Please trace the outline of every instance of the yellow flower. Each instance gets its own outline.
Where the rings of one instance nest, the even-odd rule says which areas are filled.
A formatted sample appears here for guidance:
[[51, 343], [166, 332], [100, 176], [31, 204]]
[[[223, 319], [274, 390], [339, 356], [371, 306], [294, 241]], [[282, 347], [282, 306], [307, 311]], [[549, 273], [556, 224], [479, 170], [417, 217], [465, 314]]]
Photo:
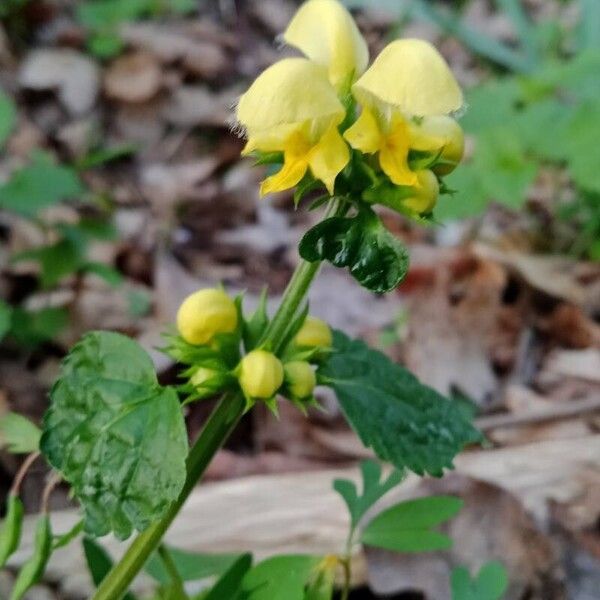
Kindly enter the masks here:
[[284, 162], [282, 169], [261, 184], [261, 195], [292, 188], [297, 185], [309, 169], [315, 178], [323, 182], [330, 194], [333, 194], [335, 179], [350, 160], [350, 152], [338, 129], [347, 113], [337, 94], [363, 72], [368, 62], [367, 46], [348, 11], [336, 0], [309, 0], [298, 10], [282, 37], [286, 42], [302, 51], [306, 58], [284, 59], [264, 71], [241, 98], [237, 108], [237, 119], [244, 129], [248, 139], [244, 154], [257, 150], [264, 152], [283, 152]]
[[330, 348], [333, 342], [331, 329], [327, 323], [315, 317], [308, 316], [295, 338], [296, 345], [301, 347]]
[[[407, 164], [410, 148], [420, 149], [425, 146], [429, 151], [436, 140], [423, 141], [428, 137], [426, 128], [419, 130], [414, 124], [424, 117], [429, 118], [445, 115], [460, 108], [463, 103], [462, 92], [445, 61], [432, 45], [422, 40], [407, 39], [393, 42], [384, 49], [371, 66], [353, 86], [353, 92], [363, 109], [356, 123], [345, 132], [345, 137], [352, 147], [369, 154], [378, 153], [381, 168], [395, 185], [418, 186], [420, 180]], [[445, 137], [441, 142], [438, 150], [444, 146]]]
[[436, 175], [430, 170], [425, 170], [416, 171], [417, 184], [415, 186], [414, 194], [410, 197], [402, 200], [402, 204], [412, 212], [418, 215], [431, 212], [435, 205], [439, 195], [439, 184]]
[[315, 372], [311, 365], [305, 361], [292, 361], [284, 365], [285, 380], [288, 388], [293, 398], [300, 399], [305, 399], [312, 395], [316, 384], [316, 377]]
[[460, 162], [464, 153], [464, 134], [459, 124], [451, 117], [441, 115], [426, 117], [409, 124], [411, 145], [411, 149], [428, 152], [434, 154], [441, 151], [440, 162], [433, 167], [434, 172], [440, 175], [448, 175]]
[[232, 299], [223, 291], [219, 289], [203, 289], [188, 296], [180, 306], [177, 316], [177, 326], [180, 334], [184, 340], [191, 344], [198, 345], [209, 344], [216, 334], [233, 332], [238, 326], [238, 312]]
[[359, 77], [367, 67], [369, 58], [367, 45], [349, 12], [336, 0], [309, 0], [300, 7], [283, 35], [285, 42], [299, 49], [309, 59], [327, 69], [330, 82], [338, 89], [348, 83], [348, 77]]
[[284, 379], [284, 371], [280, 360], [271, 353], [263, 350], [254, 350], [246, 355], [242, 360], [239, 367], [239, 383], [245, 395], [250, 398], [269, 399], [275, 394], [282, 384]]

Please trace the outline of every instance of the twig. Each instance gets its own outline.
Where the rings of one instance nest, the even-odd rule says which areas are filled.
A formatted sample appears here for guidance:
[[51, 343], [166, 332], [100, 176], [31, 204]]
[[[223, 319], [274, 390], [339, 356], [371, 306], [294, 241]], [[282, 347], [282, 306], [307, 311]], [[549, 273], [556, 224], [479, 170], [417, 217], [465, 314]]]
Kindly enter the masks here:
[[40, 452], [36, 451], [28, 456], [22, 464], [17, 473], [15, 477], [12, 485], [10, 490], [10, 494], [14, 495], [18, 495], [20, 490], [21, 485], [28, 471], [35, 460], [40, 456]]
[[49, 505], [49, 500], [52, 493], [56, 487], [62, 479], [61, 474], [54, 472], [47, 483], [43, 491], [41, 505], [41, 513], [48, 513]]
[[559, 404], [551, 408], [516, 414], [503, 414], [481, 417], [475, 420], [476, 427], [484, 431], [504, 427], [511, 427], [557, 420], [564, 418], [580, 416], [584, 414], [600, 410], [600, 398], [591, 398], [582, 400], [575, 400]]

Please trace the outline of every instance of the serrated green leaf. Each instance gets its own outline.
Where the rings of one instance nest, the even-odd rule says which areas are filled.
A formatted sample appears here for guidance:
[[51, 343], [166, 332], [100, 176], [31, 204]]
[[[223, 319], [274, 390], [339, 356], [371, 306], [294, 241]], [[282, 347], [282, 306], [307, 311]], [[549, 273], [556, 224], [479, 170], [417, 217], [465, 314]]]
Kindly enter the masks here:
[[47, 156], [41, 153], [36, 153], [31, 164], [15, 172], [7, 182], [0, 186], [0, 207], [25, 216], [31, 217], [36, 216], [39, 211], [67, 199], [75, 198], [81, 194], [83, 190], [81, 183], [75, 170], [69, 167], [53, 164]]
[[239, 557], [219, 579], [207, 594], [202, 596], [202, 600], [237, 600], [240, 598], [241, 586], [243, 579], [250, 569], [252, 564], [252, 556], [249, 554], [244, 554]]
[[39, 428], [27, 418], [12, 411], [0, 416], [0, 447], [5, 449], [9, 452], [15, 454], [27, 454], [38, 451], [41, 432]]
[[436, 531], [431, 530], [431, 527], [441, 524], [457, 514], [463, 505], [463, 501], [458, 498], [450, 496], [435, 496], [406, 501], [393, 506], [379, 514], [366, 526], [361, 535], [361, 541], [365, 544], [399, 552], [415, 553], [447, 549], [451, 547], [452, 541], [449, 537]]
[[106, 332], [93, 332], [85, 336], [71, 351], [64, 361], [60, 377], [51, 390], [51, 405], [44, 419], [44, 429], [40, 446], [51, 465], [61, 472], [84, 508], [86, 532], [99, 536], [112, 531], [121, 539], [127, 538], [134, 528], [141, 532], [152, 522], [162, 517], [172, 502], [177, 498], [185, 480], [185, 461], [187, 453], [187, 435], [178, 397], [174, 389], [158, 385], [152, 363], [147, 353], [132, 340], [119, 334]]
[[428, 473], [434, 476], [442, 476], [444, 468], [452, 468], [454, 458], [466, 444], [480, 440], [480, 435], [453, 402], [421, 383], [414, 375], [379, 352], [370, 348], [362, 341], [351, 339], [337, 330], [334, 334], [334, 351], [329, 360], [320, 370], [322, 381], [334, 389], [346, 418], [366, 446], [372, 448], [381, 459], [390, 462], [400, 470], [407, 468], [420, 475]]
[[508, 576], [505, 568], [499, 561], [490, 561], [483, 566], [474, 580], [472, 580], [468, 569], [464, 567], [457, 567], [452, 571], [451, 578], [452, 600], [500, 600], [506, 592], [508, 587]]
[[0, 89], [0, 148], [2, 148], [10, 135], [16, 123], [17, 115], [16, 108], [11, 98]]
[[283, 555], [266, 559], [251, 569], [246, 575], [242, 583], [242, 592], [244, 600], [304, 600], [304, 589], [315, 569], [323, 557], [304, 555]]
[[[176, 548], [168, 547], [168, 551], [177, 569], [182, 581], [193, 581], [203, 579], [211, 576], [220, 575], [230, 568], [235, 561], [241, 556], [237, 554], [212, 554], [192, 552], [181, 550]], [[167, 585], [171, 582], [171, 578], [159, 556], [153, 555], [145, 566], [145, 570], [155, 579], [163, 585]]]
[[404, 245], [384, 227], [379, 217], [370, 208], [363, 208], [355, 217], [333, 217], [326, 219], [307, 232], [300, 242], [299, 250], [301, 257], [310, 262], [327, 260], [339, 268], [347, 268], [351, 274], [362, 286], [371, 291], [381, 293], [394, 289], [406, 275], [408, 268], [408, 253]]

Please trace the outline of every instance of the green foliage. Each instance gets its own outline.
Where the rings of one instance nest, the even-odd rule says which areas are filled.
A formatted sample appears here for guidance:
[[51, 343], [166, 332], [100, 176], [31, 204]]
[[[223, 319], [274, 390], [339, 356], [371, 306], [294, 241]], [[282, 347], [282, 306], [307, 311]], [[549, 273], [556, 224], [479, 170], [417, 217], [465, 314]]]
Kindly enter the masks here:
[[65, 308], [51, 307], [33, 311], [28, 311], [16, 306], [12, 311], [10, 335], [21, 347], [33, 347], [52, 339], [68, 324], [68, 313]]
[[52, 548], [52, 534], [49, 516], [43, 513], [38, 519], [35, 532], [33, 554], [24, 564], [20, 570], [14, 585], [10, 596], [10, 600], [21, 600], [30, 588], [37, 583], [43, 574], [50, 556]]
[[386, 478], [381, 481], [381, 467], [376, 461], [362, 461], [360, 466], [362, 479], [362, 488], [360, 496], [356, 486], [351, 480], [338, 479], [334, 481], [333, 487], [343, 498], [348, 508], [351, 518], [351, 528], [354, 529], [358, 524], [367, 511], [389, 491], [403, 480], [403, 474], [399, 471], [394, 471]]
[[115, 333], [95, 332], [87, 335], [74, 347], [64, 361], [60, 377], [51, 390], [51, 405], [44, 419], [44, 429], [40, 446], [51, 465], [62, 473], [85, 509], [85, 530], [97, 536], [113, 531], [118, 538], [127, 538], [134, 529], [143, 530], [153, 521], [160, 518], [179, 494], [185, 479], [185, 460], [187, 453], [187, 437], [178, 397], [173, 389], [159, 386], [150, 357], [133, 340]]
[[321, 560], [321, 557], [306, 555], [281, 555], [264, 560], [251, 569], [243, 579], [241, 599], [246, 600], [305, 600], [304, 592], [307, 584]]
[[120, 25], [124, 23], [167, 14], [186, 14], [192, 12], [196, 7], [194, 0], [87, 0], [77, 4], [76, 16], [80, 24], [89, 29], [91, 33], [88, 43], [89, 50], [99, 58], [110, 58], [120, 53], [124, 46], [118, 31]]
[[7, 303], [0, 299], [0, 341], [2, 340], [11, 328], [12, 314], [12, 308]]
[[444, 522], [456, 515], [463, 505], [463, 501], [455, 497], [449, 496], [434, 496], [401, 502], [377, 515], [364, 529], [361, 536], [361, 541], [365, 544], [399, 552], [413, 553], [449, 549], [452, 545], [452, 540], [447, 536], [431, 528]]
[[326, 219], [307, 232], [301, 240], [299, 248], [300, 255], [309, 262], [327, 260], [339, 268], [347, 268], [351, 274], [363, 287], [374, 292], [381, 293], [394, 289], [404, 277], [408, 269], [408, 254], [404, 245], [386, 229], [380, 219], [370, 208], [362, 207], [355, 217], [333, 217]]
[[[112, 559], [106, 550], [97, 542], [93, 539], [86, 536], [82, 541], [84, 553], [86, 559], [86, 563], [94, 584], [96, 587], [100, 584], [109, 572], [113, 564]], [[135, 596], [130, 592], [123, 595], [123, 600], [136, 600]]]
[[28, 217], [35, 217], [40, 210], [56, 204], [67, 199], [76, 198], [84, 191], [78, 176], [74, 169], [66, 166], [53, 164], [47, 155], [36, 151], [31, 164], [15, 172], [7, 182], [0, 186], [0, 207]]
[[16, 108], [11, 98], [0, 89], [0, 148], [1, 150], [10, 135], [16, 123], [17, 117], [17, 113]]
[[4, 567], [7, 561], [18, 547], [21, 537], [24, 508], [20, 498], [11, 492], [8, 497], [6, 514], [0, 530], [0, 568]]
[[240, 590], [243, 579], [250, 569], [252, 565], [252, 556], [249, 554], [242, 554], [237, 559], [219, 579], [207, 594], [201, 596], [202, 600], [224, 600], [222, 599], [237, 600], [240, 598]]
[[420, 475], [427, 473], [434, 476], [442, 476], [444, 468], [452, 468], [452, 461], [466, 444], [480, 440], [480, 435], [453, 402], [418, 381], [416, 377], [399, 365], [392, 362], [383, 354], [370, 348], [362, 341], [352, 340], [337, 330], [334, 334], [334, 351], [320, 372], [322, 382], [334, 389], [344, 413], [350, 424], [365, 445], [372, 448], [381, 459], [389, 461], [399, 469], [407, 468]]
[[38, 451], [41, 432], [39, 428], [27, 418], [19, 414], [12, 412], [8, 412], [0, 417], [0, 447], [14, 454], [27, 454]]
[[508, 587], [508, 577], [505, 567], [500, 563], [496, 561], [490, 561], [483, 566], [475, 579], [471, 579], [468, 569], [464, 567], [457, 567], [452, 572], [451, 578], [452, 600], [501, 600], [506, 592]]
[[488, 83], [472, 90], [467, 96], [468, 110], [462, 122], [467, 133], [476, 136], [476, 145], [472, 160], [455, 171], [448, 179], [448, 185], [458, 191], [452, 198], [441, 198], [435, 213], [437, 219], [460, 218], [479, 214], [492, 199], [513, 208], [522, 208], [532, 183], [541, 167], [566, 168], [577, 189], [577, 196], [600, 192], [600, 181], [596, 175], [597, 166], [596, 131], [600, 125], [600, 85], [597, 75], [600, 68], [600, 53], [586, 53], [569, 62], [551, 63], [527, 77], [510, 77]]
[[[205, 554], [185, 551], [175, 548], [168, 547], [168, 552], [176, 567], [182, 581], [191, 581], [203, 579], [211, 576], [224, 574], [240, 557], [240, 555], [234, 554]], [[148, 573], [162, 585], [166, 585], [170, 583], [171, 579], [160, 558], [156, 553], [149, 560], [145, 568]]]
[[249, 352], [257, 347], [269, 322], [266, 308], [268, 296], [267, 288], [264, 288], [260, 297], [258, 307], [249, 319], [243, 319], [243, 330], [242, 334], [245, 352]]

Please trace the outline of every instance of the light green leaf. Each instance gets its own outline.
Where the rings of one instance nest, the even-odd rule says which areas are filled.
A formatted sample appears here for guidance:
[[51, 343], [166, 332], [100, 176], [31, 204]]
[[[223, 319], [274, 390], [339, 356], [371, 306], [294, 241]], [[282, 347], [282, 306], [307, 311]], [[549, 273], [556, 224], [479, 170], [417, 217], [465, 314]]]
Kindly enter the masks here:
[[69, 167], [53, 164], [47, 156], [41, 153], [35, 153], [32, 164], [15, 172], [7, 182], [0, 187], [0, 207], [25, 216], [34, 217], [41, 210], [67, 199], [75, 198], [82, 193], [83, 188], [75, 170]]
[[[182, 550], [176, 548], [168, 547], [168, 551], [183, 581], [193, 581], [216, 575], [220, 575], [230, 568], [233, 563], [241, 556], [237, 554], [211, 554], [190, 552]], [[145, 568], [148, 573], [162, 585], [168, 585], [171, 581], [171, 577], [164, 567], [160, 557], [155, 554], [150, 559]]]
[[242, 585], [243, 600], [304, 600], [304, 589], [322, 558], [308, 555], [283, 555], [264, 560], [249, 571], [244, 578]]
[[351, 339], [337, 330], [334, 334], [334, 351], [329, 360], [320, 371], [321, 380], [335, 390], [342, 409], [350, 424], [366, 446], [372, 448], [381, 459], [391, 462], [400, 470], [407, 468], [420, 475], [428, 473], [434, 476], [442, 476], [444, 468], [452, 468], [454, 458], [466, 444], [480, 440], [480, 435], [453, 402], [421, 383], [414, 375], [379, 352], [370, 348], [362, 341]]
[[179, 494], [185, 480], [185, 461], [188, 447], [186, 430], [178, 397], [174, 389], [158, 385], [151, 359], [136, 342], [120, 334], [105, 332], [93, 332], [85, 336], [71, 351], [64, 361], [60, 377], [51, 390], [51, 405], [44, 418], [44, 429], [40, 446], [51, 465], [61, 472], [84, 508], [86, 531], [97, 536], [113, 531], [118, 538], [127, 538], [135, 527], [139, 532], [161, 517]]
[[509, 583], [506, 569], [499, 561], [490, 561], [483, 566], [479, 572], [478, 576], [472, 581], [469, 571], [464, 567], [458, 567], [453, 569], [451, 577], [452, 600], [499, 600], [504, 597]]
[[333, 217], [326, 219], [308, 231], [300, 242], [299, 250], [301, 257], [310, 262], [327, 260], [339, 268], [347, 268], [351, 274], [362, 286], [371, 291], [381, 293], [394, 289], [406, 275], [408, 268], [408, 253], [404, 245], [384, 227], [380, 219], [371, 209], [364, 208], [355, 217]]
[[27, 418], [19, 414], [12, 412], [8, 412], [0, 417], [0, 447], [4, 448], [9, 452], [15, 454], [27, 454], [38, 451], [41, 432], [39, 428]]
[[384, 511], [375, 517], [364, 529], [361, 536], [361, 541], [365, 544], [399, 552], [415, 553], [447, 549], [451, 547], [453, 541], [447, 536], [431, 529], [453, 517], [463, 507], [463, 501], [458, 498], [450, 496], [433, 496], [403, 502]]

